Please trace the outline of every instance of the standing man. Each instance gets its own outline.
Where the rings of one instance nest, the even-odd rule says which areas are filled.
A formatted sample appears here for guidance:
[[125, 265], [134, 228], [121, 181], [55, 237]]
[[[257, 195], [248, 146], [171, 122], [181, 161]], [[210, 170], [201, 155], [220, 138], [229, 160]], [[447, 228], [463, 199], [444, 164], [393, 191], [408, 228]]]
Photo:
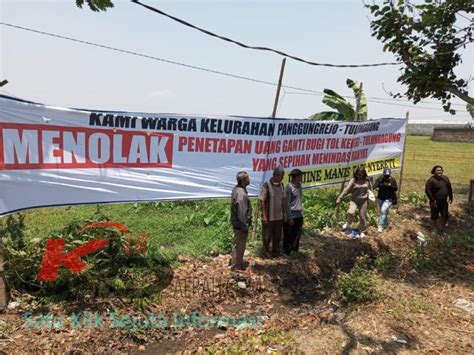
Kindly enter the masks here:
[[273, 175], [271, 179], [263, 184], [258, 198], [260, 203], [262, 214], [262, 223], [263, 257], [269, 257], [271, 256], [276, 257], [281, 255], [280, 246], [283, 224], [287, 222], [287, 208], [284, 196], [284, 187], [282, 183], [284, 175], [284, 168], [278, 167], [273, 171]]
[[453, 203], [453, 196], [452, 187], [449, 178], [443, 175], [443, 167], [438, 165], [433, 167], [431, 171], [432, 175], [426, 182], [425, 188], [425, 192], [429, 199], [430, 203], [432, 226], [438, 228], [438, 230], [443, 231], [446, 226], [448, 218], [448, 202]]
[[289, 256], [292, 251], [298, 252], [299, 248], [299, 243], [302, 232], [303, 222], [303, 208], [302, 204], [303, 196], [301, 183], [303, 174], [301, 170], [295, 169], [290, 172], [291, 181], [287, 185], [285, 189], [285, 198], [288, 205], [288, 222], [284, 224], [284, 232], [283, 249], [285, 256]]
[[376, 202], [379, 208], [380, 213], [380, 217], [378, 223], [378, 232], [380, 233], [388, 227], [389, 221], [388, 217], [389, 213], [389, 210], [392, 205], [397, 205], [397, 197], [396, 192], [398, 188], [396, 180], [391, 176], [391, 170], [387, 168], [383, 170], [383, 175], [376, 180], [374, 187], [374, 189], [378, 189], [378, 193]]
[[244, 171], [241, 171], [236, 174], [237, 185], [233, 188], [231, 196], [231, 221], [234, 231], [234, 239], [232, 251], [232, 258], [230, 263], [233, 270], [244, 270], [243, 256], [245, 251], [248, 232], [252, 222], [252, 212], [251, 205], [246, 188], [250, 183], [250, 179], [248, 173]]

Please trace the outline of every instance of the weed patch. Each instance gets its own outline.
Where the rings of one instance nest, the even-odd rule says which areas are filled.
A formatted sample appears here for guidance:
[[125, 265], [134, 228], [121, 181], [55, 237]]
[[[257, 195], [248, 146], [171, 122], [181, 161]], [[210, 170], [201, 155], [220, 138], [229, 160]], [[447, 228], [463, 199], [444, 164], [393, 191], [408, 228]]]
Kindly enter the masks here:
[[377, 296], [377, 287], [373, 272], [366, 269], [361, 264], [356, 264], [354, 268], [350, 272], [341, 274], [336, 284], [336, 292], [339, 299], [343, 304], [356, 303], [363, 303], [373, 301]]

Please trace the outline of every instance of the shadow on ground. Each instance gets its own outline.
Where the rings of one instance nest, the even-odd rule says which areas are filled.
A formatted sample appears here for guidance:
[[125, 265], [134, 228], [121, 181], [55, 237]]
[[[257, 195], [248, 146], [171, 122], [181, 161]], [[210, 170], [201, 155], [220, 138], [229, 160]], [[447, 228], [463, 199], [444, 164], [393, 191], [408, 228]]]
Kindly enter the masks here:
[[[406, 206], [393, 216], [393, 228], [381, 235], [376, 234], [373, 226], [369, 237], [365, 239], [349, 239], [340, 232], [333, 232], [329, 234], [316, 234], [308, 235], [303, 238], [302, 251], [295, 256], [257, 263], [253, 267], [254, 272], [269, 275], [278, 288], [282, 303], [286, 305], [318, 304], [327, 299], [334, 293], [339, 273], [351, 271], [358, 260], [363, 259], [364, 265], [370, 269], [376, 269], [383, 278], [399, 280], [422, 287], [438, 280], [448, 281], [452, 283], [470, 284], [474, 283], [474, 203], [458, 203], [451, 211], [448, 229], [442, 234], [430, 230], [429, 209], [425, 204], [418, 207]], [[417, 232], [422, 232], [428, 242], [423, 246], [417, 238]]]
[[[363, 346], [373, 347], [384, 353], [396, 353], [401, 350], [416, 350], [418, 339], [405, 328], [394, 326], [391, 327], [393, 333], [398, 335], [396, 340], [382, 341], [370, 336], [357, 334], [346, 324], [342, 324], [341, 328], [344, 334], [348, 339], [347, 343], [344, 347], [341, 352], [342, 355], [350, 355], [357, 347], [359, 343]], [[406, 344], [403, 342], [406, 341]]]

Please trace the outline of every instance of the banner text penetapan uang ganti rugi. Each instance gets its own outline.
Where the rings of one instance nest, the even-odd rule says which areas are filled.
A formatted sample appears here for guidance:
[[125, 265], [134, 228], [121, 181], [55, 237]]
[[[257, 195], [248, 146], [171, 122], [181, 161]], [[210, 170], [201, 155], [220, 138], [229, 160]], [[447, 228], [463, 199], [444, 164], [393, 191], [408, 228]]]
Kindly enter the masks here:
[[304, 187], [316, 187], [343, 182], [357, 166], [365, 165], [371, 175], [380, 174], [385, 166], [395, 170], [401, 168], [406, 119], [381, 119], [362, 122], [318, 122], [301, 119], [274, 119], [250, 117], [128, 113], [57, 108], [0, 96], [0, 181], [3, 187], [0, 193], [0, 215], [29, 208], [61, 205], [228, 197], [235, 182], [235, 174], [242, 169], [250, 174], [251, 184], [247, 189], [250, 196], [256, 196], [262, 183], [269, 178], [273, 169], [280, 165], [288, 172], [295, 167], [305, 172]]

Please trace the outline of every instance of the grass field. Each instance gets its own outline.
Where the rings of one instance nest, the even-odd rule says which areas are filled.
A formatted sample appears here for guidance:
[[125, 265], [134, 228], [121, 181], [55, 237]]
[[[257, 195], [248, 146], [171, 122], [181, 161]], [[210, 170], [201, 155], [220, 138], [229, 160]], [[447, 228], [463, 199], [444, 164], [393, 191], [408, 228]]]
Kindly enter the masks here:
[[[25, 212], [26, 238], [48, 237], [60, 230], [69, 222], [74, 221], [84, 224], [100, 215], [105, 215], [111, 220], [122, 223], [134, 233], [144, 232], [150, 235], [150, 240], [171, 260], [175, 260], [178, 255], [199, 256], [228, 252], [232, 238], [232, 232], [228, 222], [228, 199], [223, 200], [128, 204], [92, 206], [79, 206], [38, 209]], [[433, 165], [442, 165], [452, 182], [456, 193], [466, 195], [468, 190], [468, 180], [474, 177], [474, 144], [433, 142], [427, 137], [408, 137], [405, 159], [406, 163], [404, 174], [403, 193], [416, 192], [423, 192], [426, 179], [430, 176], [430, 171]], [[322, 216], [332, 204], [326, 201], [320, 205], [316, 206], [317, 214]], [[330, 194], [316, 190], [314, 199], [330, 198]]]
[[438, 142], [432, 141], [430, 137], [422, 136], [409, 136], [407, 142], [405, 157], [405, 162], [403, 188], [403, 192], [424, 192], [424, 185], [427, 178], [431, 175], [430, 171], [434, 165], [439, 165], [443, 166], [445, 175], [449, 177], [453, 185], [454, 193], [467, 195], [469, 187], [469, 180], [474, 179], [474, 144], [470, 143]]
[[[222, 200], [214, 201], [199, 201], [155, 203], [94, 205], [51, 208], [34, 210], [25, 212], [26, 239], [51, 236], [61, 230], [69, 222], [76, 221], [83, 225], [104, 216], [113, 221], [121, 223], [127, 227], [134, 235], [145, 233], [153, 244], [158, 246], [160, 252], [167, 260], [174, 261], [180, 255], [199, 257], [228, 251], [232, 237], [231, 230], [226, 217], [224, 222], [225, 212], [216, 216], [217, 211], [228, 212], [228, 201]], [[190, 215], [195, 217], [190, 221]]]

